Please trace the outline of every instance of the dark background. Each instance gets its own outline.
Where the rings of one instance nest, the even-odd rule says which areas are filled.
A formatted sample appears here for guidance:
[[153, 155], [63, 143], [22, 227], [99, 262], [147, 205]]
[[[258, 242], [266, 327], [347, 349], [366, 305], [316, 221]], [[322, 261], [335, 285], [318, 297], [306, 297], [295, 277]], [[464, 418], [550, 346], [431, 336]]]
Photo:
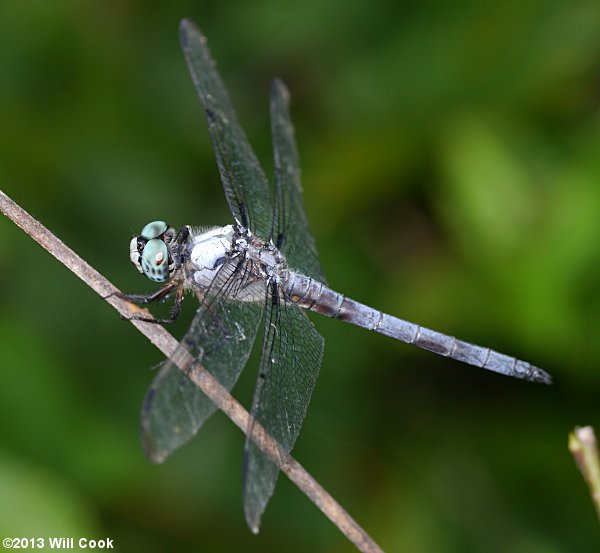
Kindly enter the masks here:
[[[269, 79], [277, 74], [289, 85], [302, 163], [306, 208], [330, 285], [349, 296], [402, 317], [533, 362], [555, 375], [554, 387], [529, 384], [477, 370], [334, 320], [311, 317], [327, 343], [322, 372], [294, 454], [386, 550], [416, 552], [499, 552], [524, 553], [598, 551], [598, 523], [586, 489], [566, 449], [568, 431], [576, 425], [599, 423], [600, 299], [600, 3], [546, 0], [389, 2], [310, 0], [303, 2], [101, 2], [5, 0], [0, 4], [0, 187], [123, 290], [142, 293], [156, 287], [129, 267], [127, 242], [150, 220], [165, 219], [175, 226], [221, 224], [230, 222], [205, 124], [178, 42], [178, 20], [190, 16], [204, 30], [241, 120], [269, 176], [272, 172], [268, 108]], [[192, 443], [159, 467], [146, 462], [138, 440], [139, 408], [161, 354], [104, 302], [3, 216], [0, 221], [0, 536], [112, 537], [120, 551], [252, 551], [329, 552], [354, 550], [344, 536], [283, 476], [256, 537], [248, 533], [243, 516], [241, 492], [242, 434], [218, 412]], [[233, 393], [248, 405], [256, 372], [254, 358]], [[181, 336], [195, 308], [189, 297], [174, 335]]]

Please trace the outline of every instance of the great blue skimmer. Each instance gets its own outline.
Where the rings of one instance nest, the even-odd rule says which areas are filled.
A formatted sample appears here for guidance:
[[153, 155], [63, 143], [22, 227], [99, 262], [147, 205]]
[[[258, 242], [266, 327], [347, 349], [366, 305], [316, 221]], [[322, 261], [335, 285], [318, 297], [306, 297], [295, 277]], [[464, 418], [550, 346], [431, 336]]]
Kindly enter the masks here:
[[130, 258], [134, 265], [152, 281], [167, 283], [154, 294], [122, 296], [140, 304], [174, 297], [171, 318], [157, 322], [170, 322], [177, 317], [185, 291], [194, 292], [201, 304], [176, 353], [163, 364], [146, 397], [142, 414], [143, 443], [149, 459], [159, 463], [196, 433], [215, 407], [175, 364], [179, 353], [190, 354], [229, 390], [233, 387], [249, 356], [262, 318], [263, 332], [259, 370], [251, 408], [251, 419], [244, 455], [244, 502], [246, 519], [251, 530], [257, 533], [264, 508], [273, 492], [279, 469], [252, 439], [252, 427], [257, 420], [279, 444], [281, 455], [290, 453], [300, 430], [321, 364], [324, 342], [303, 310], [309, 310], [353, 324], [484, 369], [536, 382], [551, 383], [549, 374], [525, 362], [397, 318], [347, 298], [327, 286], [303, 209], [298, 156], [288, 108], [288, 91], [280, 80], [273, 81], [270, 103], [275, 172], [273, 200], [266, 177], [236, 117], [206, 45], [206, 39], [192, 22], [184, 20], [180, 26], [181, 42], [199, 99], [204, 109], [233, 223], [221, 228], [195, 229], [185, 225], [179, 232], [161, 220], [150, 223], [130, 243]]

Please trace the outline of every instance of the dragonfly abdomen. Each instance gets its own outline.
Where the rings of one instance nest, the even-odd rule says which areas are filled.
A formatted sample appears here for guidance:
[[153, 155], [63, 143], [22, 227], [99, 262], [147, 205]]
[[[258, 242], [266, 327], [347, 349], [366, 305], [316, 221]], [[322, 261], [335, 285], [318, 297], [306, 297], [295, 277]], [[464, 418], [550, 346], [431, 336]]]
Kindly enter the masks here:
[[551, 383], [552, 379], [546, 372], [528, 363], [497, 352], [489, 348], [478, 346], [384, 313], [349, 298], [306, 276], [295, 273], [290, 273], [287, 281], [286, 292], [291, 301], [306, 309], [368, 329], [421, 348], [484, 369], [514, 377], [536, 382]]

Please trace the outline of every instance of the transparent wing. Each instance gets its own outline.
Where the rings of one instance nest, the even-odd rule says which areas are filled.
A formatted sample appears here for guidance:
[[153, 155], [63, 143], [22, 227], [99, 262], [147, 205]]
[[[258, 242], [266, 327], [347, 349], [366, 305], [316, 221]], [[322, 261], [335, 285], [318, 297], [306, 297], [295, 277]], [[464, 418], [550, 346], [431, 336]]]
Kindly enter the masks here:
[[289, 112], [289, 92], [281, 80], [274, 79], [271, 89], [271, 123], [275, 170], [275, 192], [274, 213], [271, 238], [284, 254], [290, 267], [301, 273], [327, 284], [318, 260], [316, 246], [308, 224], [303, 205], [298, 153], [294, 136], [294, 131]]
[[228, 390], [232, 388], [246, 363], [254, 342], [263, 307], [265, 286], [253, 277], [247, 261], [234, 259], [223, 265], [204, 297], [189, 329], [174, 354], [163, 365], [148, 391], [142, 410], [142, 441], [146, 455], [153, 462], [162, 462], [170, 453], [193, 437], [207, 418], [214, 412], [216, 406], [192, 382], [176, 363], [179, 359], [189, 358], [189, 353]]
[[237, 119], [224, 86], [215, 68], [215, 64], [206, 45], [206, 39], [194, 24], [187, 20], [182, 20], [180, 27], [180, 39], [185, 56], [199, 99], [205, 111], [219, 169], [227, 200], [235, 221], [262, 237], [267, 237], [271, 226], [271, 203], [268, 183], [261, 167]]
[[246, 440], [244, 460], [244, 504], [247, 523], [254, 533], [258, 532], [262, 514], [273, 492], [279, 471], [274, 461], [253, 441], [252, 436], [261, 444], [264, 440], [264, 434], [256, 431], [255, 423], [259, 423], [279, 445], [277, 454], [283, 458], [291, 452], [301, 427], [319, 371], [323, 354], [324, 342], [304, 312], [295, 304], [284, 301], [273, 283], [265, 307], [264, 337], [260, 368], [253, 399], [250, 424]]

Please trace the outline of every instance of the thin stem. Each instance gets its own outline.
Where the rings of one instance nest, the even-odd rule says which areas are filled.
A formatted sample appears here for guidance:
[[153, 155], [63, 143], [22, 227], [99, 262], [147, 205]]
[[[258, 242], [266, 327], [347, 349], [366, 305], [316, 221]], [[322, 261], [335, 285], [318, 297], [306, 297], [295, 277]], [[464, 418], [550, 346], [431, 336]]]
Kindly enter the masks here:
[[598, 517], [600, 518], [600, 461], [595, 433], [592, 426], [576, 427], [573, 432], [569, 433], [568, 446], [589, 489]]
[[[152, 316], [149, 312], [123, 300], [113, 295], [118, 289], [82, 259], [45, 227], [0, 190], [0, 210], [52, 255], [80, 278], [123, 316], [128, 319], [135, 315]], [[370, 553], [383, 551], [330, 494], [295, 460], [289, 455], [282, 458], [276, 442], [264, 429], [255, 423], [252, 438], [257, 437], [256, 443], [271, 458], [296, 486], [304, 492], [356, 547], [360, 551]], [[188, 373], [191, 380], [230, 418], [233, 423], [246, 433], [248, 428], [249, 414], [209, 372], [203, 369], [199, 363], [190, 356], [177, 356], [177, 366]], [[170, 358], [178, 344], [177, 340], [161, 326], [133, 319], [129, 321], [165, 355]]]

